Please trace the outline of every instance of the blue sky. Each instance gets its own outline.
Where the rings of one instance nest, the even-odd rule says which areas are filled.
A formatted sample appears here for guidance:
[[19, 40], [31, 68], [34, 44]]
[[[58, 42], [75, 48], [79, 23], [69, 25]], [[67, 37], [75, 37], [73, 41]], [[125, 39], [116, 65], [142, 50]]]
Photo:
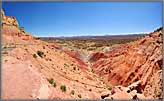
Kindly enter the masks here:
[[36, 36], [74, 36], [97, 35], [103, 35], [130, 34], [144, 32], [151, 32], [157, 28], [162, 26], [162, 2], [2, 2], [2, 7], [6, 14], [7, 15], [16, 17], [19, 23], [19, 25], [24, 27], [26, 31]]

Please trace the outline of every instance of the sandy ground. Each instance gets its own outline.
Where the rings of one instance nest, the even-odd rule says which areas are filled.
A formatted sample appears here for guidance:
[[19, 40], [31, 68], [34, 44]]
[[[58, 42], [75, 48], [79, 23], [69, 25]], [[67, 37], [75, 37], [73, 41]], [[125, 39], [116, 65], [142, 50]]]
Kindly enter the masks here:
[[[40, 83], [44, 81], [41, 81], [41, 77], [38, 72], [34, 70], [31, 66], [32, 66], [30, 62], [29, 61], [25, 61], [23, 62], [11, 57], [6, 57], [5, 59], [9, 61], [6, 61], [8, 62], [2, 61], [5, 62], [3, 66], [2, 67], [2, 95], [3, 99], [8, 99], [6, 98], [15, 99], [24, 99], [24, 98], [28, 99], [32, 99], [38, 95], [38, 98], [47, 98], [48, 96], [48, 85], [44, 84], [40, 85], [42, 84]], [[39, 86], [41, 85], [41, 87]], [[7, 63], [7, 66], [6, 64]]]

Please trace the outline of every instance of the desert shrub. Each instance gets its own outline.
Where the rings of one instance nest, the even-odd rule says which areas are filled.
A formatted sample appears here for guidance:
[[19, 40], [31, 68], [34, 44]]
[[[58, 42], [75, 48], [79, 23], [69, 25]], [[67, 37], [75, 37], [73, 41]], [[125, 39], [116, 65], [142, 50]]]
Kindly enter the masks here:
[[73, 67], [74, 70], [76, 70], [76, 67]]
[[92, 91], [92, 89], [89, 89], [89, 91]]
[[53, 84], [54, 82], [53, 78], [49, 79], [47, 79], [50, 84]]
[[47, 79], [50, 84], [54, 87], [58, 86], [57, 85], [54, 81], [52, 77], [51, 79]]
[[78, 94], [78, 97], [81, 98], [82, 98], [81, 94]]
[[74, 95], [75, 93], [74, 89], [73, 91], [72, 89], [71, 94]]
[[55, 88], [57, 86], [55, 82], [54, 81], [53, 85]]
[[37, 51], [37, 54], [42, 58], [44, 53], [41, 51]]
[[112, 90], [112, 87], [108, 85], [107, 84], [107, 89], [110, 90]]
[[64, 62], [64, 66], [70, 67], [69, 66], [69, 65], [65, 63]]
[[67, 86], [63, 85], [59, 88], [63, 91], [61, 92], [66, 92], [66, 87]]
[[32, 57], [37, 58], [37, 55], [35, 54], [32, 55], [34, 56]]

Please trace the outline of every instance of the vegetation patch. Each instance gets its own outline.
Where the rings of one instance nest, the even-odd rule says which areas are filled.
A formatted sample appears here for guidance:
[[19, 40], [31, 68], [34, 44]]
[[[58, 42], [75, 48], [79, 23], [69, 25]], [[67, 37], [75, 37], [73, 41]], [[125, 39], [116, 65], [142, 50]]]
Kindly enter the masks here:
[[63, 91], [61, 92], [66, 92], [66, 87], [67, 86], [63, 85], [59, 88]]
[[40, 51], [37, 51], [37, 53], [42, 59], [43, 57], [44, 52]]
[[37, 58], [37, 55], [35, 54], [32, 55], [34, 56], [32, 57]]
[[54, 82], [53, 78], [49, 79], [47, 79], [50, 84], [53, 84]]
[[57, 86], [55, 82], [54, 81], [53, 85], [55, 88]]
[[65, 63], [64, 62], [64, 66], [70, 67], [69, 66], [69, 65]]
[[107, 85], [107, 89], [110, 90], [112, 90], [112, 87], [109, 85]]
[[47, 79], [48, 82], [54, 87], [58, 86], [57, 85], [54, 81], [52, 77], [51, 79]]

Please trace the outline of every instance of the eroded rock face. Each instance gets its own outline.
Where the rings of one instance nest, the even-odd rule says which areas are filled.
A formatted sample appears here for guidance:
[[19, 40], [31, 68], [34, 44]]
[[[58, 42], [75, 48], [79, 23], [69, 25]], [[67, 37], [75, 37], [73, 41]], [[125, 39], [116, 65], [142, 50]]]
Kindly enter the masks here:
[[[71, 51], [67, 50], [62, 50], [62, 47], [55, 45], [51, 45], [36, 38], [25, 32], [22, 32], [18, 27], [18, 23], [14, 17], [6, 17], [4, 13], [1, 9], [2, 15], [2, 42], [9, 44], [24, 44], [22, 45], [18, 45], [9, 50], [7, 56], [3, 56], [3, 66], [2, 73], [5, 75], [2, 77], [3, 81], [3, 98], [8, 99], [16, 98], [29, 99], [37, 99], [35, 98], [44, 99], [102, 99], [134, 99], [157, 98], [161, 98], [162, 86], [162, 71], [161, 73], [162, 65], [162, 29], [159, 29], [136, 42], [117, 46], [113, 48], [108, 52], [104, 53], [94, 53], [93, 57], [89, 57], [92, 61], [92, 65], [94, 72], [103, 78], [103, 83], [95, 74], [89, 73], [87, 71], [88, 66], [83, 60], [78, 52]], [[34, 58], [33, 54], [37, 54], [38, 49], [39, 50], [45, 53], [42, 59], [41, 57]], [[53, 78], [58, 87], [53, 87], [45, 78]], [[112, 91], [110, 91], [106, 88], [106, 84], [104, 82], [109, 83], [113, 85]], [[60, 88], [61, 85], [66, 85], [67, 89], [67, 92], [62, 92]], [[74, 95], [71, 94], [72, 90], [76, 91]], [[15, 77], [12, 79], [10, 78]]]
[[18, 25], [19, 27], [18, 22], [15, 17], [7, 16], [5, 14], [3, 10], [1, 8], [1, 12], [2, 22], [1, 21], [2, 25], [5, 24], [5, 25], [14, 26], [18, 27]]
[[152, 76], [154, 76], [157, 71], [162, 70], [162, 28], [159, 29], [151, 33], [146, 35], [141, 39], [135, 42], [130, 43], [126, 44], [120, 45], [113, 50], [105, 54], [108, 57], [106, 58], [101, 58], [93, 63], [92, 62], [92, 67], [96, 74], [100, 75], [103, 79], [104, 81], [113, 85], [113, 86], [120, 85], [127, 86], [139, 80], [141, 80], [141, 84], [140, 86], [141, 92], [143, 92], [145, 87], [148, 83], [148, 81], [150, 81], [154, 82], [154, 80], [151, 80]]
[[143, 93], [145, 94], [143, 95], [154, 97], [152, 98], [158, 99], [162, 98], [162, 70], [158, 70], [160, 71], [156, 71], [158, 72], [156, 73], [151, 77], [150, 82], [149, 80], [145, 88]]
[[142, 82], [138, 81], [134, 83], [127, 87], [119, 86], [117, 86], [113, 87], [111, 92], [107, 92], [102, 94], [101, 97], [102, 95], [103, 99], [117, 99], [124, 100], [139, 99], [149, 99], [143, 95], [143, 94], [138, 91], [137, 87], [141, 85], [138, 85]]
[[[34, 38], [33, 36], [28, 33], [24, 31], [24, 28], [19, 26], [18, 22], [15, 17], [10, 16], [6, 16], [3, 10], [1, 8], [1, 22], [2, 28], [1, 26], [2, 38], [2, 44], [10, 43], [11, 44], [17, 43], [18, 44], [25, 44], [29, 43], [29, 41], [29, 40], [33, 40]], [[34, 42], [32, 41], [30, 41], [30, 42]]]
[[107, 58], [107, 56], [103, 53], [101, 53], [97, 52], [99, 53], [94, 53], [90, 55], [88, 60], [91, 62], [99, 60], [101, 58]]

